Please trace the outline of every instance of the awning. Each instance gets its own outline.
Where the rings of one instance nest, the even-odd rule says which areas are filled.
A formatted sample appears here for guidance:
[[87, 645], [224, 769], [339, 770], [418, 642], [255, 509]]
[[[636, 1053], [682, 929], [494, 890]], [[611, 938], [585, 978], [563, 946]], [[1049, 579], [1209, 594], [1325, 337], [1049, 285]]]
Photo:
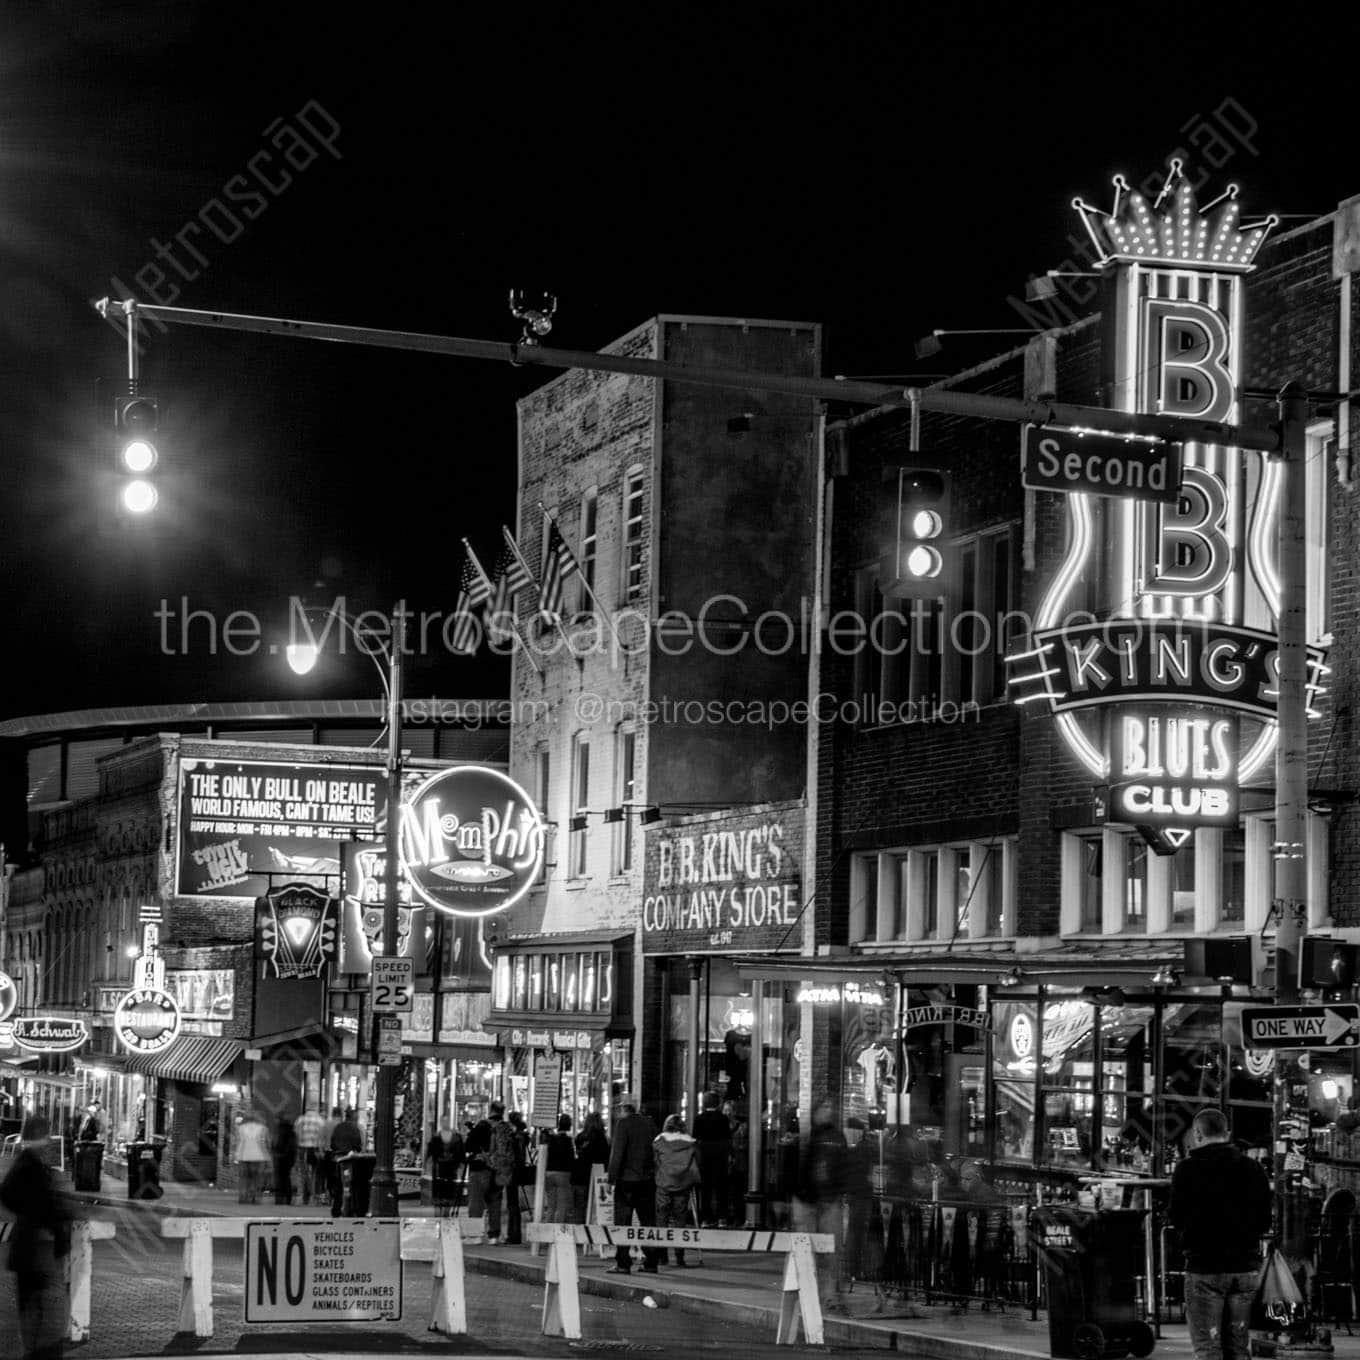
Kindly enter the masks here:
[[245, 1047], [239, 1040], [180, 1035], [165, 1049], [155, 1054], [129, 1054], [125, 1070], [165, 1079], [204, 1082], [215, 1082], [233, 1065]]
[[264, 1035], [253, 1036], [245, 1046], [262, 1050], [282, 1048], [300, 1048], [312, 1050], [320, 1057], [328, 1057], [339, 1050], [339, 1042], [325, 1025], [316, 1020], [293, 1028]]
[[545, 934], [493, 942], [490, 947], [494, 955], [510, 955], [524, 953], [542, 953], [557, 950], [570, 950], [634, 940], [634, 931], [605, 930], [568, 934]]
[[834, 956], [733, 956], [731, 961], [742, 978], [787, 983], [839, 982], [849, 978], [873, 977], [895, 979], [911, 987], [954, 983], [992, 984], [1000, 982], [1062, 986], [1148, 984], [1154, 972], [1165, 966], [1180, 967], [1183, 953], [1180, 939], [1166, 941], [1064, 944], [1038, 951], [946, 949], [934, 942], [917, 948], [899, 945]]

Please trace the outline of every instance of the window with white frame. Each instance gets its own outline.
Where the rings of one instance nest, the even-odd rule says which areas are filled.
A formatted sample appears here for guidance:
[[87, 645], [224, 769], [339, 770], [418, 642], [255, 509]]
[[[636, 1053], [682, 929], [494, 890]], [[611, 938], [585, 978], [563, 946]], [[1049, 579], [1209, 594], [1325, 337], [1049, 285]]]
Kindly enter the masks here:
[[622, 509], [623, 534], [622, 539], [620, 595], [621, 602], [626, 604], [641, 602], [644, 596], [643, 559], [645, 469], [638, 467], [629, 469], [625, 475]]
[[937, 940], [942, 941], [1011, 937], [1015, 934], [1016, 872], [1016, 838], [999, 837], [984, 841], [971, 841], [861, 854], [851, 857], [849, 942]]
[[633, 867], [635, 825], [636, 765], [637, 743], [636, 730], [631, 726], [623, 726], [616, 735], [616, 792], [615, 805], [622, 807], [623, 817], [614, 827], [614, 874], [619, 875], [628, 873]]
[[[551, 821], [551, 754], [549, 748], [543, 747], [537, 752], [535, 778], [538, 806], [541, 816], [546, 820]], [[548, 857], [545, 853], [538, 882], [546, 883], [549, 871]]]
[[580, 510], [577, 559], [578, 569], [577, 574], [578, 582], [577, 613], [584, 613], [594, 610], [593, 597], [595, 593], [598, 549], [598, 488], [591, 487], [583, 491]]
[[[1172, 855], [1154, 854], [1133, 829], [1117, 827], [1063, 833], [1061, 921], [1062, 934], [1116, 934], [1127, 932], [1202, 934], [1216, 931], [1260, 931], [1266, 922], [1274, 889], [1274, 819], [1265, 815], [1245, 815], [1237, 828], [1201, 828]], [[1327, 918], [1328, 849], [1325, 819], [1310, 813], [1307, 830], [1309, 919], [1321, 925]]]
[[569, 875], [574, 878], [584, 877], [587, 869], [589, 788], [590, 780], [590, 745], [586, 734], [578, 733], [572, 741], [570, 814], [584, 823], [579, 830], [571, 830], [569, 834]]

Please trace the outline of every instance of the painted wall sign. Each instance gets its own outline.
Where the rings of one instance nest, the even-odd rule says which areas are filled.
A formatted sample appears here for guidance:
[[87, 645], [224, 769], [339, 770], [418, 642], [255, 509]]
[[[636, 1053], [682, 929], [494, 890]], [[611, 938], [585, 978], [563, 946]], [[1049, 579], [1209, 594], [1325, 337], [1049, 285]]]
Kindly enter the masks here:
[[1122, 708], [1110, 717], [1110, 818], [1115, 821], [1152, 826], [1236, 825], [1239, 809], [1236, 763], [1239, 724], [1234, 716], [1210, 709]]
[[257, 901], [261, 953], [272, 976], [282, 978], [313, 978], [318, 976], [323, 965], [334, 957], [336, 945], [336, 901], [325, 892], [307, 883], [292, 883], [275, 888]]
[[231, 1020], [234, 1014], [235, 972], [231, 969], [167, 969], [165, 976], [165, 988], [174, 998], [184, 1020]]
[[417, 896], [433, 907], [457, 916], [481, 917], [505, 911], [527, 891], [539, 874], [543, 860], [545, 830], [538, 810], [524, 790], [505, 774], [485, 767], [463, 766], [440, 772], [424, 782], [401, 813], [401, 865]]
[[268, 888], [265, 871], [305, 874], [340, 873], [337, 842], [361, 837], [371, 840], [385, 813], [385, 773], [377, 767], [183, 759], [179, 776], [179, 811], [178, 894], [259, 898]]
[[166, 991], [152, 988], [134, 988], [121, 1000], [114, 1013], [113, 1026], [116, 1038], [129, 1052], [151, 1054], [162, 1051], [174, 1041], [181, 1029], [181, 1014], [173, 996]]
[[1175, 503], [1179, 499], [1181, 480], [1181, 446], [1096, 432], [1025, 426], [1022, 435], [1022, 485], [1034, 489]]
[[[1248, 782], [1266, 767], [1275, 747], [1278, 670], [1276, 630], [1280, 592], [1275, 560], [1281, 471], [1265, 454], [1191, 441], [1182, 446], [1181, 484], [1176, 498], [1107, 500], [1080, 489], [1065, 497], [1069, 544], [1038, 611], [1027, 649], [1008, 658], [1015, 701], [1048, 703], [1069, 751], [1099, 782], [1120, 783], [1111, 742], [1135, 734], [1104, 718], [1132, 701], [1170, 704], [1203, 703], [1241, 714], [1229, 756], [1238, 783]], [[1107, 213], [1076, 199], [1075, 205], [1111, 281], [1103, 341], [1114, 409], [1236, 423], [1244, 320], [1243, 280], [1275, 219], [1244, 229], [1233, 188], [1202, 211], [1178, 161], [1153, 204], [1116, 177], [1114, 207]], [[1123, 820], [1167, 818], [1166, 826], [1224, 825], [1237, 819], [1217, 795], [1174, 798], [1140, 790], [1118, 815]], [[1310, 682], [1315, 691], [1323, 653], [1310, 648]]]
[[643, 951], [650, 954], [798, 950], [802, 942], [796, 926], [803, 906], [799, 862], [802, 850], [802, 807], [792, 806], [774, 811], [726, 815], [648, 831], [642, 909]]
[[17, 1007], [18, 999], [17, 985], [8, 974], [0, 971], [0, 1021], [8, 1019]]
[[89, 1030], [85, 1020], [77, 1018], [36, 1016], [15, 1018], [13, 1033], [15, 1041], [22, 1047], [37, 1052], [62, 1052], [73, 1051], [83, 1046], [89, 1039]]

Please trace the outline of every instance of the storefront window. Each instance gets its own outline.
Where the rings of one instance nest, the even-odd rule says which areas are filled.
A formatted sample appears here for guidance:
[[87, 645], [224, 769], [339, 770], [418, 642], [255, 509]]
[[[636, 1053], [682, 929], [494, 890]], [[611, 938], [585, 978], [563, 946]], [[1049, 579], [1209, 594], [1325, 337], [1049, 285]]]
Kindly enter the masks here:
[[1100, 932], [1102, 924], [1102, 868], [1103, 852], [1102, 835], [1098, 834], [1081, 837], [1080, 899], [1081, 903], [1080, 926], [1081, 931]]
[[513, 988], [511, 1000], [511, 1009], [522, 1010], [527, 1008], [527, 996], [528, 990], [527, 975], [527, 958], [523, 955], [515, 955], [513, 961]]
[[1193, 928], [1195, 917], [1195, 845], [1193, 836], [1171, 858], [1171, 921], [1174, 928]]
[[1037, 1038], [1037, 1007], [1033, 1001], [997, 1002], [992, 1006], [993, 1040], [993, 1087], [996, 1109], [994, 1155], [997, 1159], [1028, 1162], [1032, 1159], [1035, 1128], [1034, 1082]]
[[528, 1009], [536, 1011], [542, 1010], [544, 998], [544, 955], [531, 953], [528, 957], [529, 980], [528, 985]]
[[1124, 906], [1124, 924], [1126, 929], [1145, 930], [1147, 915], [1147, 876], [1148, 848], [1140, 837], [1127, 837], [1125, 843], [1126, 864]]
[[1222, 903], [1219, 921], [1226, 923], [1242, 923], [1245, 918], [1245, 835], [1241, 826], [1223, 831], [1222, 869]]
[[549, 955], [546, 961], [545, 990], [545, 1010], [556, 1011], [561, 1009], [561, 981], [563, 962], [561, 955]]

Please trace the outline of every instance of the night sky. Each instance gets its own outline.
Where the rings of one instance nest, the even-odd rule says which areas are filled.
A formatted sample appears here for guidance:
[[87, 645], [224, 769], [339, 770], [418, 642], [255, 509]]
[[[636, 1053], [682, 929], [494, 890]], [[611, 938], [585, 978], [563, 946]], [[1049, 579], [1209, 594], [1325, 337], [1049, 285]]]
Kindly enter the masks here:
[[[205, 624], [191, 631], [189, 655], [162, 654], [160, 607], [248, 611], [280, 630], [291, 594], [380, 610], [401, 594], [423, 609], [453, 610], [464, 534], [492, 569], [501, 522], [514, 525], [515, 398], [549, 380], [551, 372], [176, 327], [147, 337], [142, 384], [162, 400], [166, 501], [154, 535], [121, 529], [105, 503], [114, 436], [97, 381], [125, 376], [123, 343], [88, 303], [123, 286], [173, 304], [513, 341], [508, 289], [556, 293], [560, 306], [549, 344], [593, 350], [657, 312], [822, 321], [828, 374], [901, 375], [966, 366], [1024, 337], [953, 338], [933, 361], [915, 361], [912, 341], [934, 327], [1017, 327], [1025, 277], [1068, 261], [1079, 228], [1071, 197], [1106, 203], [1116, 170], [1141, 180], [1181, 146], [1215, 192], [1231, 178], [1242, 183], [1244, 215], [1325, 213], [1360, 188], [1343, 104], [1348, 46], [1326, 22], [1285, 30], [1277, 8], [825, 4], [818, 6], [416, 6], [203, 5], [174, 0], [104, 3], [8, 4], [0, 18], [0, 531], [7, 582], [3, 717], [106, 704], [374, 693], [375, 676], [358, 657], [298, 682], [270, 656], [210, 656]], [[442, 659], [418, 668], [412, 689], [443, 696], [503, 693], [503, 663]]]

